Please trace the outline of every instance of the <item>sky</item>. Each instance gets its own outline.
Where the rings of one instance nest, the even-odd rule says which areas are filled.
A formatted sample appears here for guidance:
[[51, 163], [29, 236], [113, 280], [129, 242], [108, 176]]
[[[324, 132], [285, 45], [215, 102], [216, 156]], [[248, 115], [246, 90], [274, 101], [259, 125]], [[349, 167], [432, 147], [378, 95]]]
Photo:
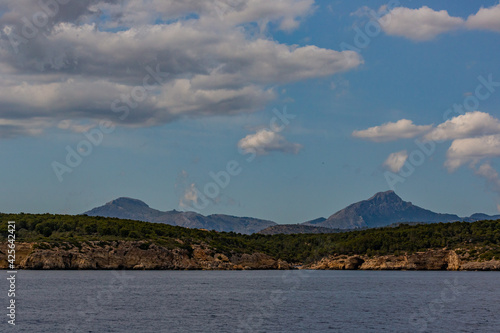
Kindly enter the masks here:
[[141, 199], [153, 208], [164, 210], [193, 210], [205, 215], [216, 213], [262, 218], [281, 223], [297, 223], [330, 215], [352, 203], [371, 197], [374, 193], [393, 189], [402, 199], [433, 211], [468, 216], [477, 212], [497, 214], [500, 208], [500, 5], [498, 1], [437, 1], [189, 0], [0, 0], [0, 212], [78, 214], [122, 196]]

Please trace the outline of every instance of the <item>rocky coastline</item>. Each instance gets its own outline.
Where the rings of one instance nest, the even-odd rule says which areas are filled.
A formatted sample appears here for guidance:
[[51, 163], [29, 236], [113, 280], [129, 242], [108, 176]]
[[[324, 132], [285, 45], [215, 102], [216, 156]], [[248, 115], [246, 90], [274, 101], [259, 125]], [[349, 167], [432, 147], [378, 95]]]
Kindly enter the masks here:
[[[286, 262], [261, 253], [227, 255], [216, 251], [203, 244], [196, 245], [186, 248], [169, 249], [146, 241], [114, 241], [110, 242], [89, 241], [78, 244], [68, 243], [57, 244], [41, 243], [16, 243], [16, 269], [43, 270], [100, 270], [116, 269], [139, 270], [275, 270], [301, 269], [324, 270], [444, 270], [457, 271], [461, 270], [486, 271], [500, 271], [500, 260], [479, 261], [463, 254], [458, 255], [456, 251], [443, 249], [437, 250], [429, 250], [412, 254], [368, 256], [356, 255], [332, 255], [306, 265]], [[3, 242], [0, 246], [0, 269], [7, 269], [7, 244]]]

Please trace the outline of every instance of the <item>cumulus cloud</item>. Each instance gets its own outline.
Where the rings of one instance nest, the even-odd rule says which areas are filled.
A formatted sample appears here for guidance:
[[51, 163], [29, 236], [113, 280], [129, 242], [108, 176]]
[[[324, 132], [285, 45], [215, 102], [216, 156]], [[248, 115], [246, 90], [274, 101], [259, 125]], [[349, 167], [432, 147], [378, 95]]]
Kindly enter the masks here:
[[185, 190], [182, 196], [180, 197], [179, 202], [179, 208], [183, 210], [186, 209], [192, 209], [193, 204], [198, 204], [199, 199], [198, 196], [198, 191], [195, 184], [193, 182], [189, 187], [185, 188]]
[[456, 17], [451, 17], [446, 10], [436, 11], [426, 6], [417, 9], [413, 9], [402, 7], [395, 8], [379, 20], [386, 23], [381, 25], [382, 29], [389, 35], [401, 36], [418, 41], [430, 40], [442, 33], [460, 28], [464, 23], [463, 19]]
[[352, 135], [358, 138], [370, 140], [376, 142], [392, 141], [400, 139], [404, 139], [413, 138], [423, 134], [429, 131], [432, 127], [432, 125], [418, 126], [413, 124], [412, 120], [402, 119], [394, 123], [390, 122], [386, 123], [382, 125], [369, 128], [365, 130], [358, 130], [353, 132]]
[[[380, 26], [386, 34], [391, 35], [404, 37], [416, 41], [425, 41], [434, 39], [437, 36], [444, 33], [461, 29], [476, 30], [486, 30], [500, 32], [500, 3], [489, 8], [480, 8], [477, 13], [471, 15], [466, 19], [450, 16], [446, 10], [437, 11], [425, 6], [417, 9], [413, 9], [404, 7], [396, 7], [379, 19]], [[365, 15], [374, 12], [366, 8], [362, 8], [354, 13]]]
[[[411, 120], [403, 119], [393, 123], [388, 123], [352, 133], [354, 137], [380, 142], [419, 137], [428, 141], [438, 141], [442, 142], [451, 140], [452, 142], [447, 152], [447, 159], [444, 166], [451, 172], [464, 165], [469, 165], [474, 168], [481, 160], [500, 156], [500, 120], [487, 113], [479, 111], [474, 111], [457, 116], [435, 127], [431, 125], [425, 126], [415, 126]], [[391, 170], [399, 170], [407, 159], [406, 150], [391, 154], [384, 163], [385, 167]]]
[[500, 178], [498, 172], [492, 168], [492, 167], [489, 163], [485, 163], [475, 170], [475, 174], [484, 178], [489, 189], [496, 193], [500, 195]]
[[[358, 67], [363, 61], [360, 55], [351, 51], [340, 52], [311, 45], [299, 47], [281, 44], [254, 30], [255, 25], [267, 30], [269, 23], [281, 30], [293, 29], [314, 10], [313, 0], [283, 0], [270, 2], [262, 0], [213, 1], [177, 0], [85, 0], [58, 7], [57, 12], [34, 34], [23, 37], [23, 18], [33, 21], [33, 15], [45, 10], [31, 0], [0, 1], [0, 117], [12, 121], [29, 121], [33, 118], [43, 118], [55, 124], [66, 119], [98, 120], [109, 119], [118, 124], [137, 127], [159, 125], [183, 117], [230, 115], [261, 109], [277, 96], [272, 88], [281, 84], [331, 75]], [[126, 110], [127, 117], [118, 117], [115, 109]]]
[[383, 164], [384, 167], [391, 171], [395, 173], [398, 173], [404, 165], [406, 161], [408, 158], [408, 154], [406, 150], [402, 150], [404, 151], [394, 152], [396, 153], [391, 153]]
[[500, 4], [495, 5], [489, 8], [485, 8], [481, 7], [477, 13], [473, 15], [469, 16], [466, 22], [466, 26], [470, 29], [490, 30], [500, 32]]
[[463, 115], [460, 115], [449, 120], [439, 125], [426, 135], [424, 139], [438, 141], [451, 140], [463, 138], [480, 136], [492, 134], [500, 134], [500, 121], [496, 118], [492, 117], [490, 114], [478, 111], [468, 112]]
[[[472, 169], [476, 175], [484, 178], [489, 189], [500, 195], [500, 177], [498, 173], [491, 165], [491, 160], [500, 156], [500, 120], [485, 112], [475, 111], [457, 116], [442, 123], [437, 126], [420, 126], [420, 129], [415, 129], [415, 125], [409, 120], [403, 119], [395, 123], [389, 123], [367, 129], [363, 131], [354, 131], [353, 136], [379, 142], [420, 136], [419, 140], [436, 141], [424, 143], [416, 141], [417, 146], [430, 156], [435, 150], [436, 142], [452, 141], [447, 151], [444, 165], [450, 173], [465, 165]], [[389, 155], [382, 166], [392, 172], [399, 173], [407, 161], [409, 156], [406, 149]], [[426, 144], [433, 148], [423, 148]]]
[[262, 129], [253, 134], [249, 134], [238, 142], [238, 146], [244, 153], [254, 153], [258, 155], [265, 155], [274, 152], [280, 152], [296, 154], [300, 151], [303, 145], [288, 142], [281, 134], [267, 129]]
[[491, 135], [472, 138], [457, 139], [453, 141], [447, 152], [447, 160], [445, 164], [449, 171], [453, 171], [463, 165], [468, 164], [473, 166], [483, 159], [500, 156], [500, 134], [495, 135]]

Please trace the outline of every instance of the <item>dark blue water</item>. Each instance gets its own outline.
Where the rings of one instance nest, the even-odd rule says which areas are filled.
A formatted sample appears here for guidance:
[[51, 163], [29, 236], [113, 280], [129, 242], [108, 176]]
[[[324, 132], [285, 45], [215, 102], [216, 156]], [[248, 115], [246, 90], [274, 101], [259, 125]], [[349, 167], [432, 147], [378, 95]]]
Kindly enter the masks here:
[[[500, 332], [500, 272], [397, 272], [361, 271], [106, 271], [20, 271], [18, 275], [16, 300], [17, 308], [16, 327], [9, 327], [5, 313], [1, 315], [0, 332], [41, 332], [309, 332]], [[0, 301], [4, 310], [8, 304], [6, 275], [4, 270]]]

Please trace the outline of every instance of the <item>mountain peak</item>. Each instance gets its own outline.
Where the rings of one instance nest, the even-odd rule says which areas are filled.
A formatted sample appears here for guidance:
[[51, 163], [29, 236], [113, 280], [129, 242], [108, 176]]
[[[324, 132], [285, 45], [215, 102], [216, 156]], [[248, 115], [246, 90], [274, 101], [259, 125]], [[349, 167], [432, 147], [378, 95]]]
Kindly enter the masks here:
[[[336, 229], [349, 229], [362, 228], [383, 227], [394, 223], [415, 222], [424, 222], [428, 223], [435, 222], [449, 222], [461, 220], [458, 216], [450, 214], [439, 214], [419, 207], [414, 205], [410, 202], [403, 201], [395, 192], [391, 191], [380, 192], [368, 199], [352, 204], [330, 216], [329, 218], [322, 222], [314, 224], [316, 226], [326, 227]], [[305, 222], [306, 225], [313, 225], [310, 222]]]
[[402, 202], [403, 200], [392, 190], [388, 190], [390, 191], [380, 192], [376, 193], [375, 195], [368, 199], [368, 201], [380, 201], [384, 202], [391, 201]]
[[183, 227], [249, 234], [255, 233], [277, 223], [269, 221], [245, 217], [237, 217], [225, 215], [217, 215], [205, 216], [194, 212], [162, 211], [151, 208], [141, 200], [125, 197], [121, 197], [107, 203], [102, 206], [94, 208], [84, 213], [89, 216], [97, 216], [160, 223]]
[[144, 202], [140, 200], [127, 197], [121, 197], [107, 203], [105, 204], [109, 206], [113, 205], [123, 207], [132, 207], [130, 206], [149, 208], [149, 206]]

